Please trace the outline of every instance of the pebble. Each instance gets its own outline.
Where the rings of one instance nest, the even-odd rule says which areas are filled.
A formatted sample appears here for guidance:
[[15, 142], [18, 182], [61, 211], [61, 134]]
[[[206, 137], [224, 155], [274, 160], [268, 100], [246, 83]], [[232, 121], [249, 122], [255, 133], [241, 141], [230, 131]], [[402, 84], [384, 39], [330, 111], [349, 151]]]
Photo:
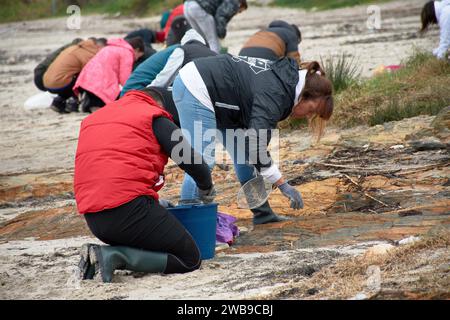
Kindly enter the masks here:
[[370, 248], [365, 252], [364, 256], [367, 258], [386, 254], [394, 248], [396, 247], [390, 244], [379, 244]]
[[411, 244], [416, 242], [420, 240], [422, 238], [414, 236], [409, 236], [411, 237], [408, 237], [398, 241], [398, 245], [402, 245]]

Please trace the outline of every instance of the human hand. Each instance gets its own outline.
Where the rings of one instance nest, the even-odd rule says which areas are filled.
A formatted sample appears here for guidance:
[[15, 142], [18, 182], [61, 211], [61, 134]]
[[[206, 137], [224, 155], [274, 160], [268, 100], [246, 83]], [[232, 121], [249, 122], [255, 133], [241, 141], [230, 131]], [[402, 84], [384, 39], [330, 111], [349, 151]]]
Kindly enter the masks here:
[[290, 207], [297, 210], [302, 209], [304, 206], [302, 198], [300, 192], [286, 182], [278, 186], [283, 195], [290, 199]]
[[213, 185], [210, 189], [204, 190], [198, 189], [199, 197], [202, 202], [206, 204], [212, 203], [216, 195], [216, 192], [214, 187]]

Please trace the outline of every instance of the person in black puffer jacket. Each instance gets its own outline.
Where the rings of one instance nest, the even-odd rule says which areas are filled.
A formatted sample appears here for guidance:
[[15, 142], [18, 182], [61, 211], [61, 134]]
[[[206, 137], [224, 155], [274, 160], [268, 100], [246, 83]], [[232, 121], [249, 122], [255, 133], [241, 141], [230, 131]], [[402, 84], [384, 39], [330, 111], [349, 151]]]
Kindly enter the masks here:
[[229, 21], [237, 14], [247, 9], [247, 0], [187, 0], [184, 5], [184, 13], [190, 25], [202, 35], [207, 41], [212, 50], [218, 53], [220, 52], [220, 43], [219, 39], [224, 39], [226, 36], [226, 28]]
[[283, 57], [290, 57], [296, 60], [300, 65], [301, 61], [299, 50], [299, 45], [301, 41], [301, 32], [297, 25], [288, 23], [281, 20], [275, 20], [269, 24], [268, 28], [259, 31], [249, 38], [239, 53], [239, 56], [243, 56], [254, 57], [271, 60], [277, 60]]
[[[173, 98], [178, 112], [183, 133], [197, 152], [202, 155], [211, 168], [215, 165], [215, 149], [214, 144], [217, 140], [223, 144], [233, 160], [237, 177], [242, 185], [254, 177], [256, 170], [268, 181], [280, 189], [283, 195], [288, 198], [292, 209], [303, 209], [303, 202], [300, 193], [286, 181], [268, 152], [268, 145], [278, 123], [288, 117], [297, 118], [307, 118], [318, 137], [322, 135], [326, 122], [331, 117], [333, 110], [333, 101], [332, 82], [325, 75], [318, 61], [299, 65], [293, 58], [283, 58], [273, 62], [261, 59], [228, 55], [219, 55], [214, 57], [201, 58], [187, 64], [181, 69], [173, 85]], [[268, 202], [253, 210], [255, 225], [285, 220], [273, 212]], [[191, 177], [185, 175], [181, 191], [181, 200], [197, 199], [198, 192]]]
[[72, 42], [61, 47], [56, 50], [47, 56], [42, 62], [38, 64], [34, 70], [34, 82], [37, 88], [42, 91], [47, 91], [47, 90], [43, 84], [43, 77], [48, 68], [54, 60], [58, 57], [61, 52], [70, 46], [75, 45], [84, 40], [80, 38], [75, 38]]

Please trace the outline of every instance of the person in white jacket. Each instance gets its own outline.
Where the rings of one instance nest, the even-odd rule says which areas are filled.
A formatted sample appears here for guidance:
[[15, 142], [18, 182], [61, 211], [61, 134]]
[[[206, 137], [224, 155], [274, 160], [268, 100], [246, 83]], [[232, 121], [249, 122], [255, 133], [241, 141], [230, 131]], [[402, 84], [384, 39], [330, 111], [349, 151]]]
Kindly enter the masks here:
[[181, 46], [173, 51], [164, 67], [156, 77], [150, 84], [149, 87], [155, 87], [166, 88], [170, 86], [181, 68], [188, 63], [198, 58], [206, 57], [216, 55], [216, 53], [209, 48], [204, 39], [196, 30], [190, 29], [185, 34], [181, 40]]
[[441, 1], [430, 1], [425, 4], [422, 10], [421, 16], [422, 26], [421, 32], [425, 32], [431, 24], [438, 24], [440, 28], [440, 40], [439, 47], [433, 50], [433, 54], [440, 59], [444, 59], [446, 56], [450, 47], [450, 0], [445, 0]]

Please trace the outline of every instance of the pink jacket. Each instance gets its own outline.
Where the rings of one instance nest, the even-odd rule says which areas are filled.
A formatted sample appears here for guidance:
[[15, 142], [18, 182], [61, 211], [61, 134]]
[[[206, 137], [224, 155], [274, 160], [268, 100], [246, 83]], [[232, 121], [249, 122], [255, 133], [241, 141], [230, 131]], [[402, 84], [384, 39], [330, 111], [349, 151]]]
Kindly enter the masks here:
[[106, 103], [113, 101], [117, 98], [120, 92], [119, 84], [123, 86], [131, 74], [135, 56], [134, 51], [130, 44], [123, 39], [112, 39], [107, 41], [107, 46], [100, 50], [86, 65], [82, 70], [72, 90], [78, 95], [80, 87], [94, 94]]

